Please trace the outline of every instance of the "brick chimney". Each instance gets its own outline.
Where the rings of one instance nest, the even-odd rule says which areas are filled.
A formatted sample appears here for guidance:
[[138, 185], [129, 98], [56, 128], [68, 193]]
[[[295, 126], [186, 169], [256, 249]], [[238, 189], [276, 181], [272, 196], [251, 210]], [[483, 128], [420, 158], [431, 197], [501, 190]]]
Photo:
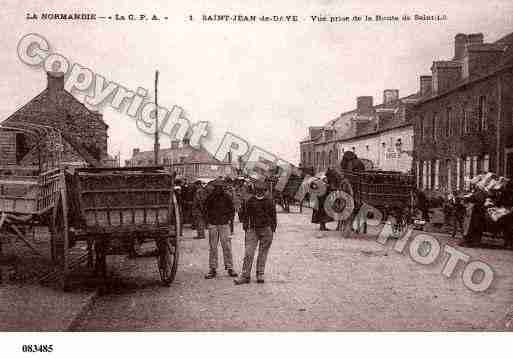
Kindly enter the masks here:
[[432, 74], [432, 86], [433, 92], [438, 93], [443, 92], [450, 89], [461, 79], [461, 75], [462, 63], [455, 61], [434, 61], [431, 68]]
[[420, 95], [423, 96], [424, 96], [432, 92], [432, 76], [422, 75], [424, 76], [420, 76], [419, 80], [420, 84], [420, 89], [419, 87]]
[[454, 45], [454, 60], [459, 60], [463, 59], [464, 54], [467, 41], [467, 35], [465, 34], [459, 33], [455, 36]]
[[357, 114], [360, 115], [369, 116], [372, 114], [373, 110], [373, 97], [371, 96], [360, 96], [358, 97], [357, 98]]
[[179, 148], [180, 141], [178, 140], [174, 140], [172, 141], [171, 142], [171, 149], [175, 150]]
[[397, 89], [385, 89], [383, 93], [383, 104], [390, 104], [396, 102], [399, 98], [399, 90]]
[[498, 66], [502, 58], [503, 51], [503, 47], [495, 44], [468, 44], [465, 53], [463, 60], [462, 73], [462, 77], [465, 78], [482, 75], [489, 71], [494, 67]]
[[478, 45], [483, 44], [484, 40], [484, 35], [481, 33], [476, 33], [472, 34], [468, 34], [467, 37], [467, 47], [471, 45]]
[[322, 131], [322, 128], [320, 127], [309, 127], [309, 133], [310, 139], [312, 139], [320, 135]]
[[47, 89], [51, 91], [62, 91], [64, 88], [64, 73], [62, 72], [47, 72]]
[[483, 44], [484, 37], [482, 33], [466, 34], [459, 33], [455, 36], [454, 47], [454, 56], [453, 60], [460, 61], [464, 58], [467, 46], [472, 45], [478, 45]]

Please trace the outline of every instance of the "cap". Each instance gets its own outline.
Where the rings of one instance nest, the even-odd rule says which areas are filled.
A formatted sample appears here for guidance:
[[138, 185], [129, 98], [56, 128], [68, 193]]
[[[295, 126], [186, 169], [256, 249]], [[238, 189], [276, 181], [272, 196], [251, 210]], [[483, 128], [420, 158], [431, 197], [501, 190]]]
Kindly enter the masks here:
[[254, 185], [255, 189], [266, 189], [266, 185], [264, 181], [260, 180], [258, 180], [254, 182]]
[[212, 185], [215, 186], [223, 186], [225, 185], [224, 181], [220, 180], [221, 179], [217, 179], [213, 181], [212, 180]]

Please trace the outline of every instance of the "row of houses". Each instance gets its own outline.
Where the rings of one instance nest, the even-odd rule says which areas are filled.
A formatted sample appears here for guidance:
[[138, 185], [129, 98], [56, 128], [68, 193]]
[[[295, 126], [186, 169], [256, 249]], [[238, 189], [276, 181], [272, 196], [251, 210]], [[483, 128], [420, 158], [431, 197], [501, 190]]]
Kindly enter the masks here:
[[356, 109], [345, 112], [322, 126], [309, 127], [307, 136], [299, 143], [301, 167], [318, 172], [337, 166], [344, 152], [351, 150], [375, 169], [408, 172], [415, 175], [418, 187], [431, 191], [462, 190], [469, 186], [465, 179], [484, 171], [491, 171], [513, 178], [513, 32], [492, 43], [485, 43], [483, 34], [457, 34], [454, 39], [454, 55], [451, 59], [433, 61], [430, 73], [418, 77], [418, 91], [400, 98], [398, 89], [388, 89], [384, 91], [382, 104], [374, 105], [372, 96], [361, 96], [356, 99]]
[[[236, 170], [232, 165], [231, 161], [221, 161], [216, 158], [207, 150], [202, 146], [191, 146], [189, 138], [187, 134], [182, 141], [175, 140], [171, 141], [171, 147], [167, 148], [163, 148], [159, 150], [158, 160], [159, 164], [175, 172], [178, 176], [183, 178], [190, 182], [197, 180], [209, 181], [220, 176], [225, 177], [225, 176], [234, 177], [236, 174]], [[138, 148], [134, 148], [130, 159], [125, 161], [125, 166], [151, 166], [155, 164], [154, 151], [142, 151]]]

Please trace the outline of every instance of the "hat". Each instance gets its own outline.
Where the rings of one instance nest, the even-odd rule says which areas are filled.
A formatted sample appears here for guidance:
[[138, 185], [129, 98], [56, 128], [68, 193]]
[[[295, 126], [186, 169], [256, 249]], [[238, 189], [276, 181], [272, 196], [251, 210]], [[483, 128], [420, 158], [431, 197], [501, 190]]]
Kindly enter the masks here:
[[261, 180], [258, 180], [254, 182], [254, 185], [255, 189], [265, 189], [267, 188], [265, 182]]
[[210, 183], [214, 186], [223, 186], [225, 185], [224, 181], [220, 179], [217, 179], [215, 180]]

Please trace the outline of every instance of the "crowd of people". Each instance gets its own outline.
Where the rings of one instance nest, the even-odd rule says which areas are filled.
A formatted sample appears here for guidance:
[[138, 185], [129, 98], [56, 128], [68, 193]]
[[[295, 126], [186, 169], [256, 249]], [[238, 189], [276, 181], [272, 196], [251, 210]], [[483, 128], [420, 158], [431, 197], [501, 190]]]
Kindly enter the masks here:
[[[189, 184], [183, 179], [176, 179], [176, 189], [182, 221], [191, 225], [196, 232], [195, 239], [205, 239], [208, 230], [209, 252], [209, 269], [205, 276], [206, 280], [214, 278], [218, 275], [218, 248], [220, 242], [223, 255], [224, 267], [229, 277], [239, 277], [234, 280], [235, 284], [250, 283], [252, 263], [258, 246], [258, 251], [256, 267], [256, 275], [257, 283], [263, 283], [266, 261], [277, 226], [276, 205], [268, 182], [243, 178], [220, 177], [207, 183], [199, 180]], [[478, 246], [484, 232], [495, 226], [492, 230], [503, 236], [506, 246], [513, 247], [513, 228], [510, 223], [513, 216], [513, 184], [507, 180], [497, 180], [490, 174], [471, 183], [472, 190], [465, 195], [450, 193], [436, 205], [443, 208], [445, 223], [451, 227], [451, 233], [454, 238], [458, 232], [462, 234], [461, 246]], [[343, 220], [336, 220], [326, 212], [324, 203], [331, 192], [341, 190], [353, 197], [351, 180], [336, 170], [328, 170], [317, 184], [326, 187], [326, 191], [317, 198], [317, 205], [313, 208], [312, 223], [319, 223], [319, 230], [327, 231], [326, 223], [337, 221], [337, 232], [358, 231], [366, 232], [366, 218], [358, 218], [358, 203], [349, 217]], [[245, 233], [244, 256], [242, 262], [242, 274], [238, 275], [234, 267], [231, 238], [234, 233], [234, 224], [236, 216]], [[433, 199], [428, 197], [424, 191], [418, 189], [414, 191], [415, 199], [414, 212], [419, 212], [424, 223], [429, 222]], [[357, 157], [349, 155], [342, 159], [341, 165], [355, 175], [366, 169]], [[340, 198], [334, 205], [336, 211], [341, 212], [347, 204]]]
[[[467, 179], [469, 186], [469, 191], [458, 193], [447, 191], [443, 197], [435, 198], [433, 194], [420, 189], [413, 190], [414, 204], [411, 209], [406, 209], [408, 213], [406, 223], [412, 220], [425, 224], [432, 221], [431, 214], [434, 208], [442, 208], [444, 216], [444, 223], [449, 227], [452, 237], [461, 234], [462, 240], [458, 243], [462, 246], [472, 247], [481, 245], [483, 234], [488, 233], [495, 237], [502, 237], [505, 247], [513, 248], [513, 185], [509, 179], [501, 177], [490, 172], [478, 175], [471, 179]], [[362, 203], [355, 200], [355, 207], [350, 216], [343, 220], [337, 220], [327, 213], [324, 204], [331, 192], [342, 190], [353, 198], [357, 198], [352, 191], [352, 179], [349, 174], [356, 176], [365, 182], [375, 184], [374, 179], [388, 181], [385, 171], [375, 178], [369, 177], [374, 171], [366, 171], [364, 164], [357, 157], [353, 152], [346, 151], [340, 164], [341, 172], [329, 169], [313, 185], [322, 186], [326, 189], [322, 195], [316, 196], [316, 202], [312, 214], [312, 223], [319, 224], [319, 231], [328, 231], [326, 224], [332, 222], [337, 222], [336, 230], [345, 233], [349, 231], [360, 232], [366, 232], [366, 216], [356, 215]], [[394, 223], [404, 220], [405, 214], [405, 209], [400, 209], [397, 214], [392, 211], [385, 211], [384, 215]], [[348, 203], [338, 203], [337, 211], [341, 212]]]
[[[184, 179], [177, 179], [175, 188], [183, 223], [190, 223], [192, 228], [198, 232], [194, 239], [205, 239], [205, 231], [208, 230], [209, 250], [209, 270], [204, 279], [211, 279], [217, 277], [218, 261], [218, 248], [220, 243], [222, 249], [224, 266], [229, 277], [239, 277], [234, 280], [236, 285], [250, 283], [252, 265], [257, 246], [258, 250], [256, 269], [256, 277], [257, 283], [264, 283], [265, 264], [277, 225], [275, 205], [271, 195], [268, 190], [266, 182], [260, 180], [252, 181], [242, 178], [233, 179], [229, 177], [224, 178], [220, 177], [207, 183], [198, 180], [189, 185]], [[245, 247], [241, 276], [235, 271], [232, 250], [231, 237], [234, 233], [235, 214], [245, 232]]]

